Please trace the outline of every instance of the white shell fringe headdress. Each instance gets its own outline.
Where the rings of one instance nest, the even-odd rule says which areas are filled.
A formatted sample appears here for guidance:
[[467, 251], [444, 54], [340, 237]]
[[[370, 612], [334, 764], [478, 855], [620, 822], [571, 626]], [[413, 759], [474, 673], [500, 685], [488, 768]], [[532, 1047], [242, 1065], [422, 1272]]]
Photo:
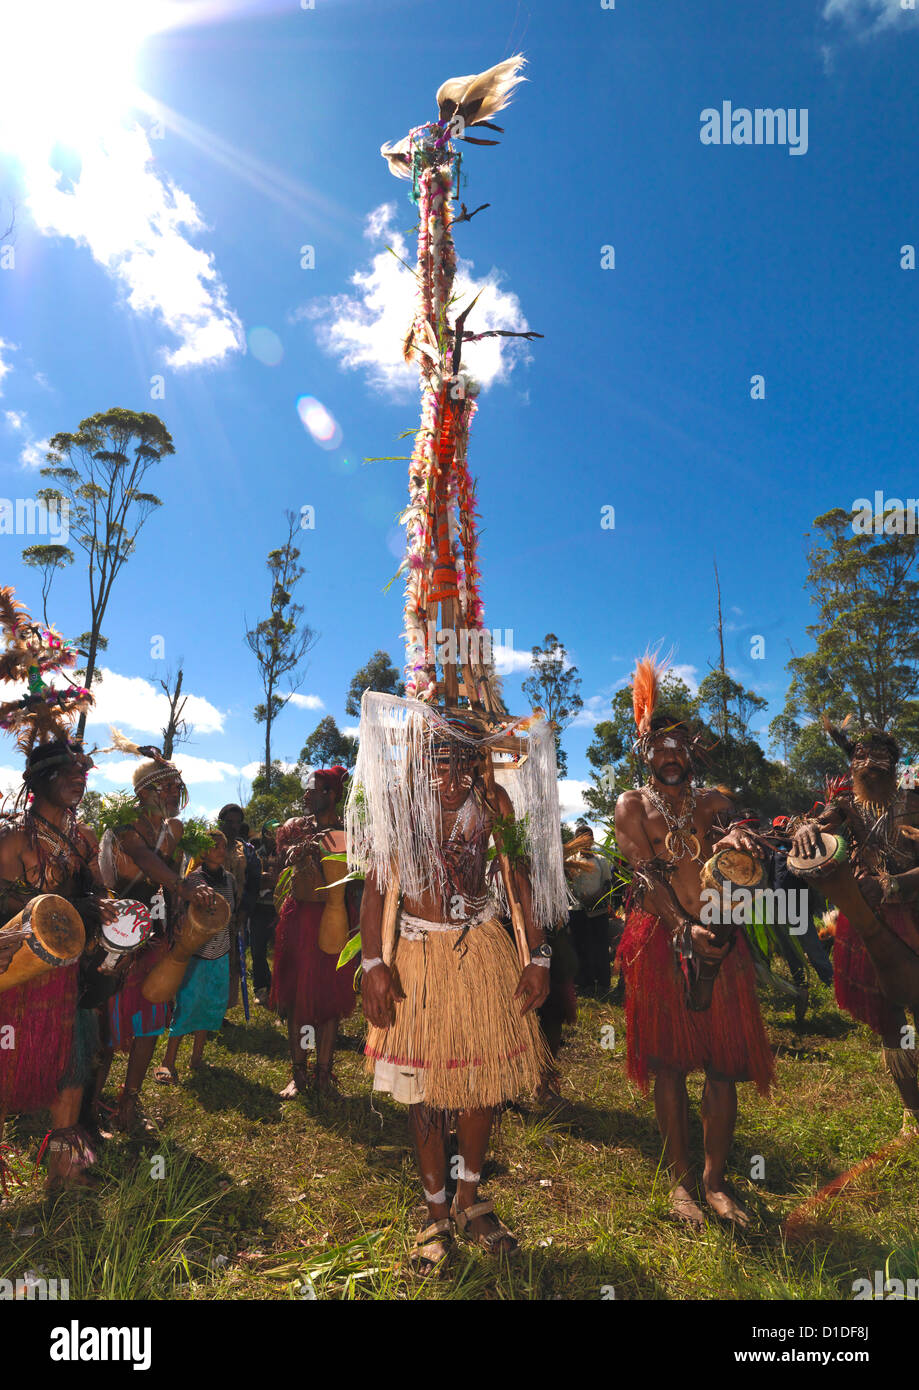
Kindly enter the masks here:
[[[436, 775], [436, 749], [448, 740], [483, 750], [491, 757], [491, 745], [511, 731], [508, 727], [480, 736], [460, 730], [439, 710], [421, 701], [368, 691], [362, 698], [359, 751], [344, 815], [349, 865], [371, 872], [384, 893], [391, 883], [393, 867], [397, 867], [401, 891], [413, 898], [446, 892], [441, 853], [441, 824]], [[495, 765], [496, 780], [509, 794], [517, 821], [526, 826], [534, 921], [543, 928], [554, 926], [568, 917], [562, 857], [554, 732], [545, 719], [527, 720], [512, 733], [527, 740], [527, 756], [518, 767]]]

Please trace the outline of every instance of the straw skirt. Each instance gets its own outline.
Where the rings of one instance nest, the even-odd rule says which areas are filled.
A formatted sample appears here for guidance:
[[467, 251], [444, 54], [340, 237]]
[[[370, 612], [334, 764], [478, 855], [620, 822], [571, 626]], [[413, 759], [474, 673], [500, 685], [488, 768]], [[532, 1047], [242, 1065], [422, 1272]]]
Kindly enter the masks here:
[[537, 1089], [548, 1057], [534, 1010], [523, 1016], [514, 995], [521, 973], [513, 943], [498, 921], [492, 919], [464, 933], [459, 929], [427, 932], [420, 940], [399, 936], [392, 971], [406, 999], [395, 1006], [395, 1023], [387, 1029], [370, 1028], [365, 1050], [375, 1077], [375, 1089], [389, 1091], [396, 1100], [451, 1111], [493, 1107]]

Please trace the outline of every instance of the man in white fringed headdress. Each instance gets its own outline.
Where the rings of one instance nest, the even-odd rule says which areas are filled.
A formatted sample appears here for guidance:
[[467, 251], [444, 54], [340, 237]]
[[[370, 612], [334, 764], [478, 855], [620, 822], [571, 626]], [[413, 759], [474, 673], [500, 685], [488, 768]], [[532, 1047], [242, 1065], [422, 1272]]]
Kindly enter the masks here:
[[[497, 1218], [492, 1201], [479, 1199], [478, 1186], [496, 1108], [538, 1088], [547, 1058], [535, 1012], [548, 995], [551, 948], [545, 943], [544, 927], [564, 919], [566, 912], [559, 837], [554, 745], [551, 728], [540, 720], [530, 729], [529, 756], [514, 776], [514, 799], [489, 776], [490, 743], [502, 735], [485, 733], [464, 717], [449, 716], [418, 701], [368, 693], [362, 701], [360, 751], [346, 813], [349, 861], [367, 873], [361, 913], [363, 1005], [370, 1026], [366, 1050], [374, 1072], [374, 1088], [407, 1105], [430, 1220], [416, 1239], [411, 1260], [420, 1274], [431, 1273], [445, 1263], [454, 1226], [491, 1254], [516, 1250], [517, 1240]], [[488, 846], [494, 830], [511, 865], [512, 886], [521, 909], [528, 961], [521, 970], [513, 941], [499, 920], [501, 887], [487, 883]], [[456, 1195], [448, 1206], [446, 1140], [453, 1120], [457, 1132]], [[386, 932], [401, 893], [394, 951]]]

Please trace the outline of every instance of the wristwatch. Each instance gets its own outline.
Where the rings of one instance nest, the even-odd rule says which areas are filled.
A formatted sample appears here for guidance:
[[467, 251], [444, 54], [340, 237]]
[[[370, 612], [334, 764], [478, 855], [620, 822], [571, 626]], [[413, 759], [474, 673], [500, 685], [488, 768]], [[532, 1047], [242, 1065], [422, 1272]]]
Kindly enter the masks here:
[[531, 949], [530, 956], [531, 963], [536, 964], [547, 963], [551, 960], [552, 954], [552, 946], [545, 942]]

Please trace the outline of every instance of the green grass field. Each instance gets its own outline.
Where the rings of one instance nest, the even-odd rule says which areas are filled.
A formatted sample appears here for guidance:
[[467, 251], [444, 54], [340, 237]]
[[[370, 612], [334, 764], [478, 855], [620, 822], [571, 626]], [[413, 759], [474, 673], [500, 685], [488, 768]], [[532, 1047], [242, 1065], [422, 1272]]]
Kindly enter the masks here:
[[[29, 1159], [18, 1166], [27, 1179], [0, 1207], [0, 1277], [15, 1280], [30, 1271], [69, 1282], [70, 1298], [239, 1299], [604, 1299], [723, 1299], [851, 1298], [853, 1281], [881, 1269], [904, 1280], [919, 1275], [919, 1140], [867, 1172], [825, 1214], [824, 1229], [809, 1244], [785, 1247], [780, 1222], [798, 1202], [898, 1134], [902, 1113], [873, 1036], [838, 1013], [828, 992], [815, 985], [810, 1017], [799, 1033], [787, 1008], [763, 1004], [778, 1063], [778, 1086], [768, 1102], [744, 1085], [730, 1176], [755, 1217], [751, 1232], [735, 1234], [713, 1220], [697, 1235], [669, 1222], [653, 1106], [625, 1077], [623, 1009], [588, 999], [562, 1051], [564, 1107], [558, 1111], [513, 1110], [504, 1114], [483, 1179], [501, 1215], [521, 1239], [522, 1252], [499, 1263], [464, 1243], [457, 1246], [445, 1278], [420, 1282], [402, 1272], [408, 1241], [425, 1215], [407, 1141], [405, 1111], [371, 1094], [361, 1055], [362, 1021], [358, 1013], [345, 1025], [336, 1069], [344, 1098], [319, 1105], [311, 1099], [279, 1100], [288, 1073], [285, 1032], [272, 1015], [258, 1009], [248, 1027], [237, 1007], [221, 1035], [208, 1043], [205, 1072], [188, 1077], [189, 1042], [180, 1055], [181, 1086], [168, 1090], [148, 1079], [143, 1092], [148, 1113], [162, 1125], [159, 1138], [113, 1141], [100, 1152], [101, 1189], [42, 1200], [42, 1176], [31, 1173], [41, 1119], [11, 1121], [5, 1138]], [[691, 1080], [696, 1152], [699, 1148], [698, 1077]], [[601, 1046], [609, 1024], [615, 1028], [615, 1049]], [[125, 1062], [117, 1058], [110, 1086], [120, 1082]]]

